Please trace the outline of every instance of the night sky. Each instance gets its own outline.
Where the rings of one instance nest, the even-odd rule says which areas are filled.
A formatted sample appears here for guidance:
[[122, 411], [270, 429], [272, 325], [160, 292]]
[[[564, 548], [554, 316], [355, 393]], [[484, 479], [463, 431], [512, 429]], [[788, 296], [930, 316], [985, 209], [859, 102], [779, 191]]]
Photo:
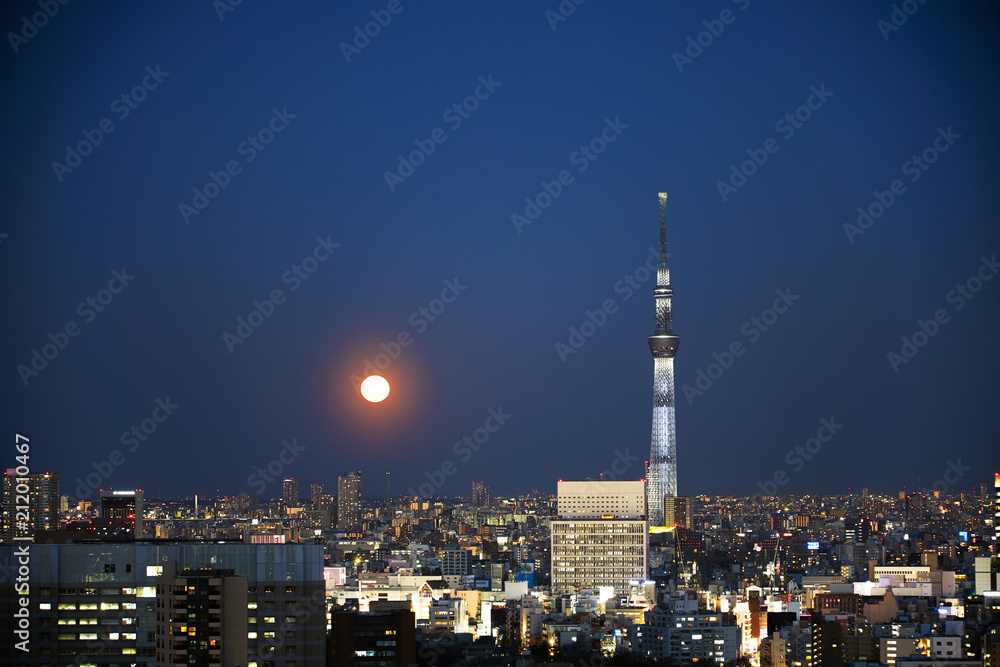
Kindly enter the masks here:
[[[334, 492], [339, 473], [362, 469], [366, 495], [384, 495], [387, 470], [396, 494], [419, 488], [468, 497], [472, 480], [484, 479], [496, 494], [554, 490], [557, 478], [642, 477], [650, 439], [653, 363], [646, 341], [654, 325], [650, 248], [658, 245], [658, 192], [667, 191], [667, 233], [679, 350], [675, 363], [679, 493], [751, 494], [778, 477], [782, 493], [976, 489], [1000, 468], [997, 335], [1000, 291], [998, 76], [1000, 33], [995, 6], [976, 2], [714, 3], [607, 3], [258, 2], [52, 3], [51, 19], [33, 2], [4, 3], [2, 210], [3, 414], [7, 467], [15, 465], [14, 433], [30, 437], [30, 468], [59, 472], [64, 494], [92, 495], [85, 480], [165, 496], [199, 493], [281, 495], [281, 484], [253, 476], [267, 467]], [[362, 401], [350, 376], [364, 375], [365, 359], [382, 365], [393, 392], [381, 405]]]

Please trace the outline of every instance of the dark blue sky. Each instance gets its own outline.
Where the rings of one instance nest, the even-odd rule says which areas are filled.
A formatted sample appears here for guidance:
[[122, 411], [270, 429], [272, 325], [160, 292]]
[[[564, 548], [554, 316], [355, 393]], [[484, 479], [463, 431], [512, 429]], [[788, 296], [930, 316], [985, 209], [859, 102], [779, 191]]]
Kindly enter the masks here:
[[[837, 493], [852, 489], [978, 488], [1000, 464], [996, 338], [1000, 285], [988, 260], [998, 253], [998, 25], [996, 9], [976, 2], [906, 2], [894, 19], [892, 2], [808, 3], [777, 7], [760, 2], [580, 4], [563, 22], [550, 19], [559, 3], [242, 3], [226, 13], [204, 2], [67, 4], [35, 30], [23, 24], [41, 9], [35, 2], [7, 3], [3, 53], [2, 183], [3, 425], [31, 437], [31, 468], [59, 471], [67, 494], [98, 467], [109, 473], [100, 483], [158, 494], [280, 492], [280, 484], [257, 483], [252, 466], [274, 469], [332, 489], [344, 470], [363, 470], [366, 494], [382, 494], [387, 470], [398, 493], [434, 478], [442, 495], [469, 495], [472, 479], [485, 479], [496, 493], [555, 488], [556, 478], [579, 479], [628, 463], [624, 475], [641, 478], [650, 438], [652, 362], [645, 339], [653, 330], [652, 279], [631, 296], [623, 276], [639, 273], [658, 237], [657, 192], [665, 190], [676, 331], [682, 340], [676, 361], [679, 492], [752, 493], [777, 476], [783, 491]], [[360, 400], [349, 378], [402, 333], [412, 341], [384, 372], [394, 387], [389, 400], [375, 407]], [[556, 346], [608, 299], [613, 312], [579, 350], [560, 359]], [[276, 289], [282, 300], [243, 343], [223, 339]], [[938, 310], [940, 321], [903, 362], [889, 360]], [[64, 344], [36, 375], [26, 372], [51, 335]], [[851, 231], [861, 207], [880, 213], [875, 191], [888, 207], [867, 228]], [[528, 197], [548, 206], [528, 225], [514, 225]], [[744, 351], [725, 369], [709, 366], [737, 341]], [[347, 51], [374, 13], [385, 25]], [[826, 442], [809, 441], [830, 418], [842, 427]], [[776, 289], [798, 298], [773, 320]], [[155, 416], [144, 442], [121, 434]], [[419, 147], [425, 147], [412, 174], [399, 161]], [[460, 441], [495, 428], [477, 450]], [[971, 300], [949, 292], [970, 280]], [[497, 429], [488, 410], [509, 414]]]

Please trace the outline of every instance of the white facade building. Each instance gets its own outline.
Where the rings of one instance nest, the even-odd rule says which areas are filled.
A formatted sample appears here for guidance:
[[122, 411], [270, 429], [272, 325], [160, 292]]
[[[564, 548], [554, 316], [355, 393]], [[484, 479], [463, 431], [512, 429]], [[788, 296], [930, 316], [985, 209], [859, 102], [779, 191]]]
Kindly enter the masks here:
[[616, 594], [627, 595], [632, 581], [646, 579], [648, 568], [648, 523], [645, 516], [645, 487], [642, 481], [602, 481], [562, 482], [558, 484], [558, 519], [551, 522], [552, 590], [555, 595], [574, 593], [586, 589], [613, 587]]

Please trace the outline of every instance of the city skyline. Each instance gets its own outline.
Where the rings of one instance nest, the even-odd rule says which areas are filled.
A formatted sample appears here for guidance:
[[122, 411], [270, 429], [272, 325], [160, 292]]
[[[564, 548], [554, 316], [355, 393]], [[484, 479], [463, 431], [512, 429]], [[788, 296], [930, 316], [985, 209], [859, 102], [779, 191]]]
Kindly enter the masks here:
[[[11, 36], [2, 60], [9, 99], [1, 111], [6, 153], [0, 247], [3, 310], [10, 323], [0, 354], [5, 424], [31, 441], [30, 471], [57, 471], [63, 493], [93, 500], [103, 488], [144, 489], [149, 497], [215, 493], [280, 498], [285, 477], [333, 490], [343, 470], [362, 470], [374, 498], [391, 478], [394, 492], [466, 497], [477, 480], [497, 498], [536, 488], [553, 494], [558, 479], [642, 479], [650, 449], [649, 354], [643, 347], [661, 258], [653, 239], [652, 193], [669, 192], [669, 267], [679, 290], [672, 324], [684, 335], [684, 351], [674, 364], [677, 496], [889, 492], [911, 489], [973, 490], [975, 471], [1000, 469], [995, 436], [1000, 354], [992, 335], [1000, 323], [1000, 208], [992, 186], [1000, 129], [993, 121], [1000, 46], [993, 37], [998, 9], [971, 2], [925, 3], [899, 21], [889, 3], [778, 7], [738, 0], [711, 7], [573, 5], [572, 12], [524, 3], [489, 6], [322, 6], [299, 10], [243, 4], [125, 8], [111, 13], [71, 2], [36, 27], [37, 2], [13, 1], [0, 14]], [[371, 372], [386, 376], [392, 392], [378, 405], [361, 400], [357, 384]], [[11, 446], [0, 469], [17, 466]]]

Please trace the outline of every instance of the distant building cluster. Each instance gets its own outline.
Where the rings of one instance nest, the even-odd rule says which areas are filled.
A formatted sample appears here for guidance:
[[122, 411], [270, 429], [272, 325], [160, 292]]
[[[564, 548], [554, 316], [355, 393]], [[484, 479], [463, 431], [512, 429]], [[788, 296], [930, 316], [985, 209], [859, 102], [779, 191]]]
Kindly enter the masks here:
[[[299, 498], [298, 479], [286, 478], [280, 498], [265, 502], [250, 496], [169, 500], [152, 500], [141, 490], [104, 490], [95, 504], [60, 496], [56, 473], [37, 473], [17, 483], [11, 470], [4, 477], [0, 610], [9, 624], [25, 598], [31, 649], [12, 665], [358, 665], [599, 664], [746, 665], [756, 667], [998, 667], [1000, 663], [1000, 590], [998, 586], [997, 519], [1000, 514], [1000, 475], [976, 494], [945, 495], [916, 492], [820, 497], [666, 497], [663, 527], [649, 523], [646, 481], [561, 480], [554, 496], [535, 492], [512, 498], [491, 496], [484, 482], [474, 482], [467, 498], [362, 497], [360, 471], [338, 477], [338, 497], [329, 497], [321, 484], [309, 485], [309, 499]], [[15, 584], [22, 538], [30, 530], [29, 593], [23, 598]], [[32, 522], [17, 525], [17, 484], [33, 493]], [[4, 655], [12, 655], [19, 640], [13, 629], [0, 635]]]

